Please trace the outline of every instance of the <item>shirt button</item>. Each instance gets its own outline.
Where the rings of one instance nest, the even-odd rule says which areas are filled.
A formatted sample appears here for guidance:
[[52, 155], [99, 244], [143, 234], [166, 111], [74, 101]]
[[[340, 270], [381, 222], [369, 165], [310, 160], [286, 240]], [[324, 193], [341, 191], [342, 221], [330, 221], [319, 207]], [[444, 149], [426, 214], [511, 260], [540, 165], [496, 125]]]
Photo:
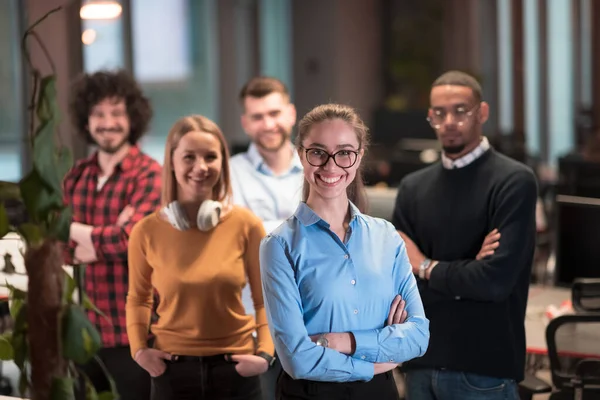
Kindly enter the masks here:
[[344, 254], [344, 258], [347, 259], [349, 258], [349, 255], [346, 254], [345, 256]]
[[366, 358], [366, 356], [362, 355], [361, 358], [363, 360], [367, 359]]
[[351, 284], [354, 285], [356, 284], [356, 282], [353, 278], [353, 280], [351, 280]]
[[358, 314], [358, 310], [356, 308], [354, 311], [354, 314]]

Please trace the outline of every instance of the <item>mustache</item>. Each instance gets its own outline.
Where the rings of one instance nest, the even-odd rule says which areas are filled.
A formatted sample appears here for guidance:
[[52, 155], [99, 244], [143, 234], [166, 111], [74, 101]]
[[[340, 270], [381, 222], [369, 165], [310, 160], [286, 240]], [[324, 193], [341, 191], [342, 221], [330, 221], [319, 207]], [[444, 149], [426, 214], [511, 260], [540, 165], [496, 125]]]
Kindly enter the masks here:
[[113, 133], [122, 133], [123, 131], [123, 129], [118, 127], [116, 128], [99, 128], [95, 131], [98, 133], [112, 132]]

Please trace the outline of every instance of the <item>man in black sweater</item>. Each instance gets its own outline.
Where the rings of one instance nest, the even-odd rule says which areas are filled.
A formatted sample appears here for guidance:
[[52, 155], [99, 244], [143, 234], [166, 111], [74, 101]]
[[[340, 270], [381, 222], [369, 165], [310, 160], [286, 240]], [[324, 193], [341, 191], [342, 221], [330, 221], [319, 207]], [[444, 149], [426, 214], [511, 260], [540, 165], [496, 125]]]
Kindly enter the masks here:
[[401, 181], [392, 221], [405, 241], [413, 272], [419, 277], [418, 285], [430, 326], [430, 343], [425, 356], [405, 363], [407, 399], [412, 400], [518, 399], [517, 382], [523, 380], [526, 348], [524, 323], [536, 231], [535, 220], [537, 185], [533, 172], [527, 167], [496, 152], [482, 134], [482, 126], [489, 116], [489, 105], [482, 100], [481, 87], [474, 78], [461, 72], [450, 71], [438, 78], [432, 86], [428, 119], [442, 145], [442, 161], [407, 176]]

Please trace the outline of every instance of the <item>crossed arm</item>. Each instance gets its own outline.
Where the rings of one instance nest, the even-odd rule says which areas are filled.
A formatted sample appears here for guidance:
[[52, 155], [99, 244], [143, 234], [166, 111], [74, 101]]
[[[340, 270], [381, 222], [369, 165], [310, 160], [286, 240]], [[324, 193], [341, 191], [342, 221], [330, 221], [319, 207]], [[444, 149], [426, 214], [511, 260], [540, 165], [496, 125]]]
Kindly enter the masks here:
[[296, 283], [292, 266], [282, 243], [276, 237], [268, 236], [262, 243], [260, 248], [261, 270], [264, 293], [269, 319], [269, 324], [278, 354], [285, 370], [295, 379], [308, 379], [318, 381], [340, 382], [361, 380], [367, 381], [377, 374], [386, 372], [394, 368], [401, 362], [423, 355], [427, 347], [429, 337], [428, 322], [424, 315], [415, 280], [408, 266], [408, 259], [404, 251], [400, 252], [397, 259], [404, 263], [405, 278], [399, 288], [402, 298], [396, 297], [391, 306], [387, 320], [388, 324], [383, 328], [334, 333], [324, 333], [330, 342], [328, 348], [315, 345], [318, 335], [309, 336], [304, 323], [301, 297]]
[[[127, 248], [129, 235], [134, 225], [144, 217], [157, 209], [160, 203], [160, 175], [152, 171], [139, 177], [136, 181], [137, 185], [131, 197], [130, 204], [123, 209], [114, 224], [102, 226], [93, 226], [77, 222], [71, 222], [69, 250], [66, 258], [68, 263], [90, 263], [100, 260], [114, 261], [127, 259]], [[73, 254], [73, 260], [68, 256]]]
[[[510, 294], [514, 285], [527, 263], [529, 252], [534, 247], [535, 233], [535, 210], [537, 198], [537, 184], [533, 175], [524, 171], [519, 171], [508, 177], [499, 189], [500, 193], [494, 203], [491, 222], [495, 228], [486, 237], [478, 254], [474, 259], [454, 260], [433, 260], [425, 273], [425, 278], [428, 282], [428, 287], [434, 291], [443, 295], [479, 301], [501, 302], [505, 300]], [[411, 211], [405, 199], [400, 198], [402, 191], [400, 189], [394, 217], [394, 224], [405, 241], [413, 273], [418, 273], [420, 264], [427, 258], [411, 238], [411, 226], [407, 221]]]

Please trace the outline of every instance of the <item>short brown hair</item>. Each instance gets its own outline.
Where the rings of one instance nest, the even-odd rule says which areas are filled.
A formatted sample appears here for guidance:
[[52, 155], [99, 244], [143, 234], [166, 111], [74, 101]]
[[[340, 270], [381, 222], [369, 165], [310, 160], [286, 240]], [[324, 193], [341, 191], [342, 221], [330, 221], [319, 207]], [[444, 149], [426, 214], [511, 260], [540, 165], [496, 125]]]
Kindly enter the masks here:
[[477, 80], [472, 76], [468, 74], [461, 71], [452, 70], [445, 73], [436, 79], [432, 85], [432, 88], [437, 86], [450, 85], [467, 87], [471, 89], [474, 97], [477, 102], [481, 102], [483, 98], [483, 92], [481, 86]]
[[[358, 114], [355, 109], [349, 106], [340, 104], [326, 104], [315, 107], [304, 116], [300, 121], [298, 125], [298, 135], [296, 141], [296, 147], [299, 152], [302, 148], [302, 143], [306, 138], [313, 127], [318, 124], [327, 121], [339, 119], [351, 126], [356, 134], [359, 143], [359, 147], [366, 153], [369, 145], [369, 130]], [[356, 172], [356, 175], [353, 181], [347, 188], [347, 194], [348, 198], [362, 213], [366, 213], [368, 205], [363, 176], [363, 171], [364, 165], [362, 162]], [[309, 185], [305, 178], [303, 189], [303, 200], [306, 201], [309, 194]]]
[[149, 99], [144, 96], [141, 89], [133, 77], [127, 72], [123, 70], [115, 71], [99, 71], [92, 74], [83, 74], [73, 84], [69, 107], [72, 122], [79, 134], [84, 136], [88, 143], [95, 143], [87, 128], [92, 108], [102, 101], [108, 98], [116, 98], [124, 100], [130, 124], [130, 129], [128, 140], [129, 144], [136, 144], [148, 129], [153, 113]]
[[208, 133], [214, 135], [219, 141], [221, 145], [222, 166], [221, 170], [221, 174], [217, 183], [213, 189], [213, 200], [224, 202], [231, 200], [231, 185], [229, 163], [229, 154], [227, 142], [220, 128], [211, 120], [201, 115], [191, 115], [178, 119], [169, 131], [166, 142], [163, 166], [162, 187], [162, 195], [161, 202], [164, 207], [177, 199], [177, 184], [172, 165], [172, 159], [173, 153], [182, 137], [188, 133], [198, 131]]
[[264, 76], [259, 76], [251, 79], [244, 85], [239, 94], [239, 99], [242, 106], [244, 105], [244, 100], [248, 97], [262, 98], [273, 93], [280, 93], [285, 98], [289, 100], [289, 92], [285, 84], [276, 78]]

